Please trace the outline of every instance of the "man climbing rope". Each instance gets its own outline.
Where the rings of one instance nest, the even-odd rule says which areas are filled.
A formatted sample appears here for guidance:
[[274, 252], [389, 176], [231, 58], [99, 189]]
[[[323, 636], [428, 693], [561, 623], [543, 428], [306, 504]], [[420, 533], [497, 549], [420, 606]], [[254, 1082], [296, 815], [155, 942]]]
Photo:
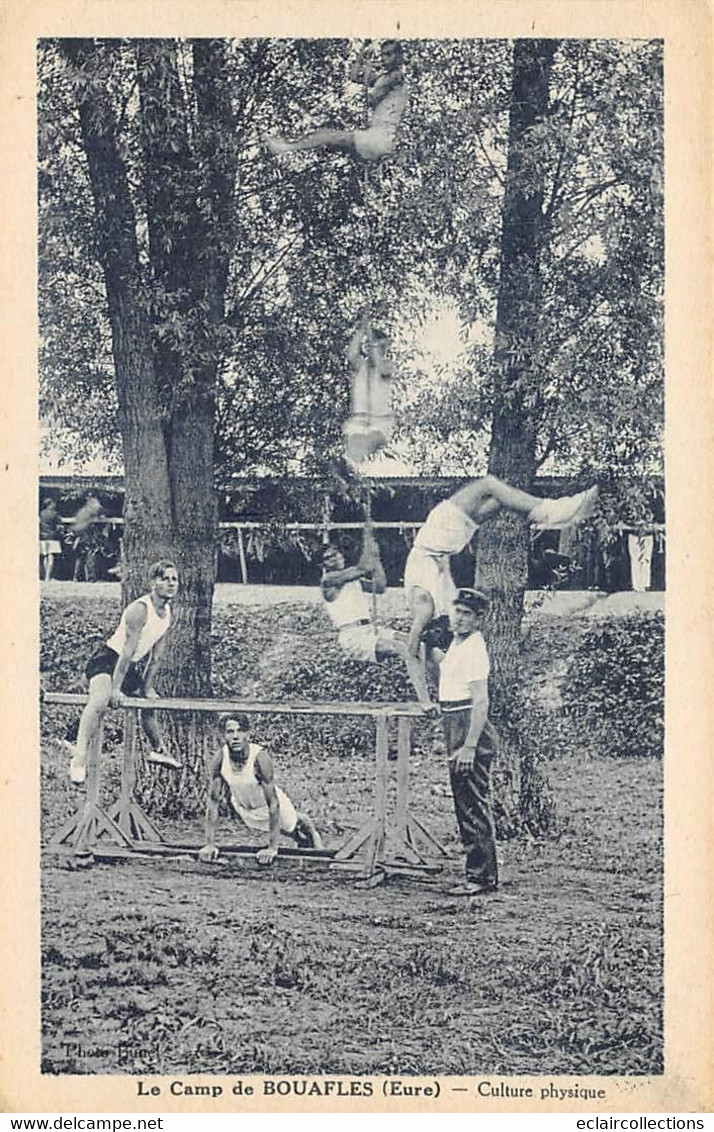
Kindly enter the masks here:
[[436, 709], [430, 698], [426, 683], [424, 661], [418, 650], [416, 657], [409, 653], [407, 635], [396, 630], [376, 624], [371, 619], [367, 593], [384, 593], [386, 586], [386, 577], [376, 541], [368, 529], [365, 533], [362, 555], [357, 565], [346, 567], [343, 553], [333, 543], [326, 546], [322, 553], [323, 569], [321, 588], [327, 611], [337, 632], [339, 645], [351, 659], [373, 663], [377, 663], [388, 657], [398, 656], [405, 661], [408, 674], [423, 710], [429, 714], [434, 714]]
[[250, 741], [250, 727], [248, 717], [244, 712], [225, 716], [222, 729], [223, 744], [212, 760], [209, 771], [209, 785], [205, 824], [205, 844], [198, 854], [200, 861], [214, 862], [220, 854], [215, 842], [219, 805], [222, 793], [227, 789], [233, 811], [250, 830], [269, 834], [269, 845], [256, 851], [258, 863], [269, 866], [277, 855], [280, 832], [284, 833], [303, 848], [322, 848], [322, 841], [312, 821], [306, 814], [298, 812], [288, 796], [275, 783], [273, 759], [263, 747]]
[[392, 410], [392, 381], [393, 367], [388, 355], [391, 340], [384, 332], [370, 324], [369, 317], [365, 311], [349, 344], [347, 355], [351, 370], [351, 414], [344, 427], [346, 460], [357, 469], [364, 461], [389, 443], [394, 425]]
[[364, 161], [373, 162], [391, 154], [394, 150], [398, 128], [407, 104], [408, 93], [403, 71], [403, 54], [401, 44], [398, 40], [383, 40], [376, 60], [373, 45], [369, 42], [363, 46], [350, 71], [351, 81], [365, 84], [369, 109], [369, 120], [366, 128], [352, 131], [322, 128], [291, 141], [280, 137], [267, 137], [266, 146], [274, 156], [301, 151], [323, 149], [344, 152]]
[[450, 557], [459, 553], [467, 546], [479, 526], [503, 509], [525, 515], [532, 526], [538, 529], [561, 529], [589, 517], [594, 508], [598, 492], [597, 487], [561, 499], [540, 498], [512, 486], [492, 475], [473, 480], [433, 508], [419, 532], [407, 559], [404, 580], [404, 589], [412, 620], [408, 641], [409, 654], [414, 661], [419, 657], [425, 631], [428, 644], [433, 644], [428, 628], [434, 620], [449, 616], [457, 591], [451, 574]]

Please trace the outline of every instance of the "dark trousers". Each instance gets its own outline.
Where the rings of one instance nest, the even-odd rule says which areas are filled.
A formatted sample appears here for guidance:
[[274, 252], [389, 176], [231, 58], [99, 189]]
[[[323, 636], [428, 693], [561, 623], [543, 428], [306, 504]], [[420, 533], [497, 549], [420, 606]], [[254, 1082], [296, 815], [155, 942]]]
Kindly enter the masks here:
[[[472, 767], [463, 772], [458, 772], [453, 762], [449, 761], [449, 772], [456, 816], [462, 843], [467, 850], [466, 865], [466, 879], [480, 885], [496, 886], [498, 878], [495, 839], [495, 829], [491, 801], [491, 764], [498, 750], [498, 733], [488, 720], [482, 732], [476, 751]], [[461, 747], [467, 734], [470, 720], [470, 708], [443, 714], [442, 719], [448, 756]]]

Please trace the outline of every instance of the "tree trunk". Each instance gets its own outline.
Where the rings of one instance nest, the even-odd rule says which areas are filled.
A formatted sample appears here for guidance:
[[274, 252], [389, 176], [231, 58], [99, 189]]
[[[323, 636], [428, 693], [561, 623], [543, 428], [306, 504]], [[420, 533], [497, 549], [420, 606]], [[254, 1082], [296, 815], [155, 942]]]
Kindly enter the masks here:
[[[546, 234], [543, 213], [545, 172], [543, 161], [533, 161], [534, 130], [548, 113], [550, 72], [558, 41], [551, 40], [518, 40], [514, 45], [509, 127], [509, 147], [501, 242], [501, 263], [494, 356], [494, 396], [489, 471], [516, 486], [529, 490], [535, 474], [539, 395], [537, 361], [538, 321], [541, 290], [540, 255]], [[506, 801], [504, 818], [506, 826], [517, 827], [516, 810], [528, 828], [542, 833], [552, 822], [551, 806], [546, 803], [547, 790], [519, 730], [525, 716], [520, 706], [520, 642], [528, 559], [528, 531], [522, 517], [502, 512], [479, 532], [476, 583], [490, 593], [491, 602], [486, 629], [493, 666], [492, 682], [493, 713], [504, 741], [504, 762], [508, 779], [517, 784], [518, 803]]]
[[[117, 135], [117, 122], [107, 79], [122, 50], [116, 45], [86, 40], [64, 40], [61, 45], [65, 56], [78, 71], [77, 101], [95, 208], [98, 253], [104, 273], [112, 336], [125, 469], [123, 598], [126, 603], [147, 590], [147, 567], [161, 557], [171, 558], [178, 567], [181, 583], [160, 689], [174, 696], [211, 696], [211, 612], [214, 581], [217, 508], [213, 471], [215, 402], [214, 393], [230, 253], [235, 153], [229, 142], [230, 99], [226, 84], [226, 44], [204, 40], [194, 44], [194, 88], [198, 119], [195, 145], [190, 144], [185, 93], [179, 80], [175, 41], [139, 41], [136, 46], [144, 201], [148, 230], [149, 266], [138, 252], [136, 205]], [[204, 756], [214, 741], [210, 719], [162, 716], [161, 723], [170, 747], [176, 748], [186, 767], [180, 775], [141, 771], [137, 788], [140, 800], [165, 813], [194, 812], [204, 804]]]

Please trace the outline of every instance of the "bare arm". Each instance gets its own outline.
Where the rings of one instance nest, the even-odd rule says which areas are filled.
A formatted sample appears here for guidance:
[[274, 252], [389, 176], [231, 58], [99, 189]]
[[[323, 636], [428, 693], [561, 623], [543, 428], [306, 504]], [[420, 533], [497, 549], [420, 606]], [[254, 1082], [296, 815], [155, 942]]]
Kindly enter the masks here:
[[363, 312], [358, 325], [353, 334], [350, 340], [347, 351], [348, 361], [353, 368], [357, 368], [362, 356], [362, 346], [368, 331], [368, 317], [366, 312]]
[[359, 83], [371, 83], [375, 75], [379, 73], [374, 64], [374, 46], [371, 41], [367, 41], [361, 48], [358, 55], [351, 65], [349, 74], [351, 81]]
[[387, 588], [387, 583], [386, 574], [381, 560], [378, 556], [371, 569], [371, 577], [366, 577], [362, 579], [362, 587], [367, 592], [381, 594], [385, 592]]
[[224, 785], [221, 773], [222, 754], [218, 752], [212, 758], [209, 769], [209, 784], [207, 798], [205, 820], [205, 844], [199, 852], [199, 859], [206, 861], [215, 860], [218, 855], [218, 851], [215, 842], [215, 837], [218, 815], [219, 805]]
[[342, 587], [349, 582], [357, 580], [363, 580], [367, 578], [370, 572], [366, 567], [358, 565], [337, 570], [325, 572], [321, 580], [321, 587], [324, 598], [329, 602], [333, 601]]
[[419, 657], [422, 633], [434, 616], [435, 610], [434, 603], [428, 592], [415, 587], [415, 594], [410, 598], [412, 619], [408, 640], [408, 653], [415, 658]]
[[470, 718], [468, 731], [462, 746], [453, 753], [451, 757], [457, 770], [464, 771], [470, 768], [473, 764], [476, 749], [487, 719], [489, 702], [488, 695], [488, 683], [485, 679], [470, 682], [468, 686], [471, 698]]
[[144, 695], [148, 696], [154, 692], [153, 683], [155, 673], [166, 650], [167, 636], [166, 632], [153, 646], [149, 662], [145, 674], [143, 684]]
[[280, 829], [280, 813], [279, 802], [275, 785], [273, 761], [269, 754], [261, 750], [256, 758], [255, 767], [256, 778], [262, 788], [269, 815], [269, 843], [266, 848], [258, 851], [257, 858], [260, 864], [269, 864], [277, 857]]
[[365, 577], [362, 581], [362, 587], [366, 592], [379, 594], [384, 593], [387, 587], [386, 574], [382, 563], [378, 544], [370, 528], [366, 528], [363, 537], [363, 547], [358, 566], [363, 572]]

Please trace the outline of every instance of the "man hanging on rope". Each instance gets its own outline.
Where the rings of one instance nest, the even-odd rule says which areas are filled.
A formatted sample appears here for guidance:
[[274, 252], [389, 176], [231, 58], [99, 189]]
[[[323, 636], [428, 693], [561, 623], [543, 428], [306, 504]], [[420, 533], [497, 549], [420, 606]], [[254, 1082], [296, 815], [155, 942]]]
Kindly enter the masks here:
[[347, 355], [351, 370], [351, 414], [344, 427], [346, 460], [357, 469], [364, 460], [386, 446], [391, 438], [394, 425], [392, 410], [392, 381], [393, 367], [388, 355], [391, 340], [384, 332], [370, 324], [368, 314], [364, 313], [348, 347]]
[[435, 714], [436, 708], [431, 701], [426, 683], [424, 662], [418, 649], [415, 657], [409, 653], [407, 634], [372, 623], [367, 593], [384, 593], [386, 586], [386, 577], [376, 540], [366, 529], [362, 554], [357, 565], [346, 568], [344, 556], [336, 546], [329, 544], [323, 549], [323, 572], [321, 588], [327, 611], [338, 634], [338, 641], [345, 654], [355, 660], [377, 663], [386, 658], [395, 656], [403, 658], [420, 704], [427, 714]]
[[408, 642], [409, 654], [414, 662], [419, 656], [423, 640], [429, 645], [435, 645], [430, 623], [449, 616], [457, 591], [451, 574], [450, 557], [459, 553], [468, 545], [479, 526], [503, 509], [526, 516], [530, 524], [537, 529], [562, 529], [589, 517], [594, 508], [598, 492], [597, 487], [561, 499], [540, 498], [511, 486], [491, 474], [472, 481], [432, 509], [417, 536], [406, 562], [404, 588], [412, 619]]
[[367, 128], [352, 131], [322, 128], [291, 141], [280, 137], [266, 138], [267, 149], [275, 156], [299, 151], [323, 149], [345, 152], [363, 161], [374, 162], [391, 154], [394, 150], [398, 128], [406, 106], [408, 94], [403, 71], [403, 54], [401, 44], [398, 40], [384, 40], [381, 44], [377, 60], [371, 42], [364, 45], [350, 70], [351, 80], [366, 85], [370, 115]]
[[290, 799], [275, 783], [273, 760], [264, 748], [250, 741], [248, 716], [243, 712], [224, 717], [222, 732], [223, 744], [212, 760], [209, 770], [209, 787], [205, 824], [205, 844], [198, 854], [200, 860], [207, 862], [215, 861], [220, 853], [215, 843], [220, 798], [227, 788], [233, 811], [250, 830], [269, 834], [269, 845], [256, 851], [259, 864], [270, 865], [277, 855], [280, 832], [288, 835], [300, 848], [322, 848], [322, 841], [311, 819], [306, 815], [297, 811]]
[[[89, 697], [81, 716], [76, 748], [71, 748], [72, 755], [69, 771], [71, 781], [78, 785], [85, 781], [88, 755], [91, 748], [100, 751], [104, 716], [109, 706], [117, 706], [125, 701], [125, 697], [139, 694], [152, 700], [159, 697], [153, 687], [153, 677], [166, 643], [166, 634], [171, 624], [171, 602], [178, 589], [178, 575], [174, 563], [162, 559], [149, 570], [150, 592], [131, 603], [124, 611], [116, 630], [88, 661], [85, 670], [89, 683]], [[181, 766], [176, 759], [164, 752], [155, 712], [141, 711], [142, 726], [152, 747], [146, 761], [176, 769]]]

